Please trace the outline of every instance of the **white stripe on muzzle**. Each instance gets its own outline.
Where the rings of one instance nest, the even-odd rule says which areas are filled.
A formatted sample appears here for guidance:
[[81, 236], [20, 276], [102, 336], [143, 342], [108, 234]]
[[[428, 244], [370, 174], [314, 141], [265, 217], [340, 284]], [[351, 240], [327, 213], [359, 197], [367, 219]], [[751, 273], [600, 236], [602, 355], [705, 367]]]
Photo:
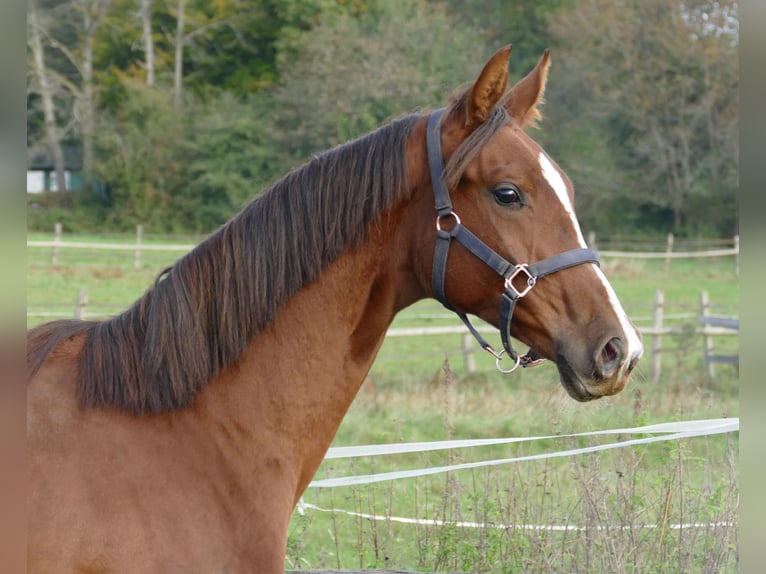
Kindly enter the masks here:
[[[611, 285], [604, 274], [596, 264], [591, 266], [595, 271], [597, 276], [604, 287], [609, 301], [624, 333], [624, 338], [627, 344], [626, 355], [628, 363], [642, 355], [643, 349], [641, 342], [635, 329], [631, 324]], [[542, 150], [539, 155], [539, 161], [543, 175], [555, 193], [569, 217], [574, 231], [577, 237], [580, 247], [587, 247], [574, 211], [566, 185], [561, 173]]]

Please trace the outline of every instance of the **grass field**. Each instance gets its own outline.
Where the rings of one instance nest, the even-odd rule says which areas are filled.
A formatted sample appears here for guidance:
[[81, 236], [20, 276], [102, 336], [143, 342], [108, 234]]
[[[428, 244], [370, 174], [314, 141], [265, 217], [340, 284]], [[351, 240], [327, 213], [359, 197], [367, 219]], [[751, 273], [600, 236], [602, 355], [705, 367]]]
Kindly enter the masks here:
[[[736, 531], [738, 488], [736, 467], [737, 433], [630, 447], [572, 457], [523, 462], [363, 486], [307, 490], [305, 502], [338, 512], [296, 511], [290, 529], [287, 568], [377, 568], [487, 572], [736, 572], [738, 559]], [[336, 436], [335, 446], [446, 439], [557, 435], [670, 421], [738, 416], [738, 379], [733, 366], [719, 365], [715, 379], [708, 379], [702, 357], [702, 338], [693, 335], [701, 291], [708, 291], [716, 313], [738, 315], [739, 288], [732, 259], [674, 260], [666, 270], [664, 261], [606, 260], [602, 264], [629, 314], [638, 325], [650, 325], [654, 292], [661, 288], [665, 294], [667, 323], [685, 327], [685, 334], [664, 341], [661, 380], [650, 383], [648, 362], [642, 361], [629, 387], [619, 395], [583, 405], [571, 400], [557, 381], [555, 367], [547, 365], [506, 376], [496, 373], [492, 357], [476, 354], [477, 373], [465, 373], [458, 335], [386, 339], [376, 362]], [[149, 286], [158, 272], [179, 255], [170, 253], [144, 254], [141, 269], [133, 270], [133, 252], [61, 251], [57, 268], [50, 265], [50, 248], [28, 249], [28, 311], [54, 310], [71, 316], [80, 288], [89, 290], [89, 312], [106, 315], [123, 309]], [[461, 450], [325, 461], [316, 478], [362, 474], [537, 454], [610, 442], [631, 437], [578, 437]], [[434, 302], [425, 301], [400, 313], [393, 326], [456, 325], [458, 321]], [[716, 349], [737, 351], [737, 337], [716, 339]], [[425, 519], [424, 524], [400, 524], [395, 517]], [[379, 521], [351, 515], [342, 511], [390, 517]], [[478, 528], [458, 527], [460, 520], [484, 524]], [[579, 528], [553, 531], [553, 524]], [[46, 319], [30, 315], [29, 326]]]

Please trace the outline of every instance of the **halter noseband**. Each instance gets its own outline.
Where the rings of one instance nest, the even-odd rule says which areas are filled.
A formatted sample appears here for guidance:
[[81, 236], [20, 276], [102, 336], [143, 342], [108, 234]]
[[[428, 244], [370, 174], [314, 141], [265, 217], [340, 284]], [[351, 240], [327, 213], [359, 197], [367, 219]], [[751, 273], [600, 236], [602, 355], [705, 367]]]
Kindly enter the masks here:
[[[426, 139], [428, 159], [437, 215], [436, 223], [437, 235], [432, 276], [432, 288], [434, 297], [448, 309], [457, 314], [482, 347], [496, 358], [496, 368], [503, 373], [512, 373], [519, 365], [523, 367], [536, 366], [544, 360], [531, 350], [521, 357], [512, 349], [510, 329], [515, 304], [530, 291], [539, 279], [549, 274], [583, 263], [599, 263], [598, 256], [593, 250], [586, 248], [573, 249], [532, 264], [512, 264], [497, 253], [461, 224], [459, 216], [454, 212], [449, 192], [444, 181], [444, 163], [441, 146], [441, 134], [439, 121], [444, 109], [438, 109], [429, 116]], [[504, 278], [504, 288], [501, 299], [500, 312], [501, 334], [503, 349], [499, 353], [483, 338], [464, 313], [456, 311], [448, 302], [445, 290], [445, 281], [449, 249], [453, 238]], [[504, 352], [515, 362], [512, 368], [505, 370], [500, 365]], [[442, 229], [442, 220], [452, 217], [454, 224], [449, 231]], [[526, 285], [520, 291], [513, 283], [518, 278], [525, 281]]]

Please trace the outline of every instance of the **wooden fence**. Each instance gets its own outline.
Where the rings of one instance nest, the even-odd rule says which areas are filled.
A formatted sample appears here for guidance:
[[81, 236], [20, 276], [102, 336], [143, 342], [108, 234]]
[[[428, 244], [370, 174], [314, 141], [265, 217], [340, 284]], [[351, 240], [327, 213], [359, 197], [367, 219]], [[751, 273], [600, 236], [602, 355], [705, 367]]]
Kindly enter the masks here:
[[596, 238], [595, 233], [589, 232], [587, 242], [588, 246], [595, 250], [603, 257], [642, 259], [664, 259], [667, 269], [672, 259], [721, 257], [726, 256], [734, 256], [736, 274], [739, 275], [739, 236], [735, 235], [732, 239], [716, 239], [708, 240], [700, 239], [684, 240], [678, 244], [683, 249], [679, 250], [674, 234], [668, 233], [664, 245], [653, 242], [611, 242], [622, 247], [628, 246], [631, 248], [626, 250], [605, 249], [603, 245], [610, 246], [608, 242], [600, 243]]
[[650, 336], [652, 340], [649, 352], [651, 361], [650, 376], [651, 381], [655, 382], [659, 380], [661, 369], [663, 349], [663, 337], [670, 335], [682, 336], [691, 334], [702, 337], [703, 349], [703, 354], [708, 374], [711, 378], [715, 376], [715, 363], [722, 362], [733, 364], [738, 368], [739, 360], [738, 355], [717, 355], [713, 352], [714, 348], [714, 338], [722, 336], [726, 337], [739, 335], [739, 318], [727, 315], [712, 315], [709, 294], [703, 290], [700, 295], [700, 310], [696, 326], [691, 330], [679, 326], [669, 327], [664, 325], [664, 311], [665, 307], [664, 292], [658, 288], [655, 293], [651, 327], [638, 327], [645, 339], [644, 346], [648, 347], [646, 337]]
[[[714, 352], [714, 338], [739, 336], [739, 318], [728, 315], [711, 315], [711, 305], [707, 291], [701, 292], [699, 313], [695, 326], [690, 329], [689, 326], [669, 326], [665, 324], [665, 307], [664, 292], [658, 288], [655, 293], [651, 326], [637, 326], [644, 339], [645, 352], [650, 356], [650, 380], [654, 382], [658, 381], [661, 373], [664, 339], [670, 336], [682, 337], [691, 335], [701, 337], [702, 346], [707, 372], [711, 378], [715, 376], [715, 363], [731, 364], [738, 368], [739, 362], [738, 354], [721, 355]], [[466, 371], [471, 373], [476, 371], [475, 353], [482, 350], [476, 345], [474, 338], [463, 325], [435, 327], [393, 328], [388, 331], [387, 337], [417, 336], [456, 334], [461, 335], [461, 351]], [[497, 333], [496, 328], [489, 326], [478, 326], [477, 331], [484, 333]]]
[[133, 252], [133, 265], [136, 270], [142, 267], [142, 253], [146, 251], [173, 252], [185, 253], [194, 248], [196, 244], [147, 244], [143, 242], [144, 237], [143, 226], [137, 225], [135, 243], [95, 243], [66, 241], [62, 241], [62, 224], [56, 223], [54, 231], [54, 237], [52, 241], [27, 241], [27, 248], [51, 248], [51, 257], [50, 261], [52, 266], [57, 266], [62, 249], [112, 250]]
[[[587, 243], [603, 257], [634, 259], [664, 259], [666, 267], [673, 259], [733, 256], [737, 275], [739, 273], [739, 236], [729, 239], [676, 241], [674, 234], [668, 234], [664, 244], [644, 242], [599, 242], [592, 231], [588, 236]], [[50, 265], [57, 266], [63, 249], [112, 250], [132, 252], [133, 266], [136, 270], [142, 266], [142, 252], [189, 252], [195, 244], [145, 244], [143, 226], [137, 225], [134, 243], [94, 243], [63, 241], [62, 224], [56, 223], [52, 241], [27, 241], [27, 248], [51, 248]], [[739, 318], [710, 314], [711, 307], [707, 293], [702, 292], [700, 300], [700, 312], [691, 333], [702, 337], [705, 363], [709, 376], [714, 376], [716, 363], [731, 364], [738, 368], [738, 355], [723, 355], [714, 353], [714, 338], [721, 336], [738, 336]], [[669, 336], [688, 336], [690, 332], [688, 326], [666, 326], [664, 294], [661, 290], [657, 290], [654, 297], [651, 325], [639, 327], [645, 342], [645, 348], [651, 362], [650, 377], [652, 381], [659, 380], [663, 350], [663, 339]], [[433, 327], [395, 328], [388, 331], [388, 337], [421, 336], [455, 334], [461, 337], [461, 351], [466, 371], [470, 373], [476, 371], [475, 353], [478, 349], [473, 338], [465, 327], [460, 325]], [[79, 292], [73, 315], [78, 318], [105, 316], [117, 311], [90, 304], [87, 291]], [[28, 316], [59, 317], [72, 315], [71, 310], [28, 312]], [[495, 333], [494, 327], [479, 327], [480, 332]], [[88, 307], [100, 310], [88, 314]], [[622, 250], [602, 248], [621, 246]], [[633, 247], [646, 251], [632, 251]], [[678, 246], [685, 250], [678, 251]]]
[[[683, 325], [667, 325], [666, 306], [663, 290], [657, 289], [655, 294], [652, 306], [651, 326], [637, 326], [644, 339], [645, 352], [650, 362], [650, 381], [657, 382], [660, 376], [663, 355], [667, 349], [663, 346], [666, 337], [701, 337], [703, 355], [708, 375], [712, 378], [715, 374], [715, 364], [720, 363], [732, 365], [738, 369], [739, 362], [738, 354], [715, 354], [714, 340], [719, 337], [739, 336], [739, 318], [729, 315], [711, 314], [712, 307], [707, 291], [700, 292], [699, 315], [684, 316], [693, 320]], [[387, 337], [415, 337], [446, 335], [460, 335], [460, 350], [466, 372], [471, 373], [478, 371], [474, 354], [484, 351], [477, 346], [474, 338], [463, 324], [439, 326], [392, 328], [387, 332]], [[102, 317], [111, 314], [96, 306], [96, 312], [89, 313], [88, 308], [90, 304], [88, 290], [82, 289], [78, 294], [76, 304], [67, 311], [28, 311], [28, 316], [60, 317], [64, 316], [82, 319]], [[482, 333], [494, 334], [498, 331], [490, 325], [478, 325], [477, 330]], [[679, 319], [677, 314], [671, 319]], [[112, 312], [120, 311], [115, 308]]]
[[[637, 250], [623, 249], [624, 250], [604, 249], [609, 243], [600, 244], [594, 233], [590, 231], [587, 241], [588, 245], [599, 253], [601, 257], [632, 259], [664, 259], [666, 267], [674, 259], [722, 257], [733, 256], [737, 275], [739, 275], [739, 235], [730, 239], [702, 240], [687, 240], [680, 245], [686, 249], [680, 251], [676, 249], [678, 243], [673, 234], [668, 234], [664, 244], [641, 242], [634, 243], [624, 242], [616, 245], [637, 247]], [[27, 248], [51, 248], [51, 265], [57, 266], [60, 252], [64, 249], [113, 250], [133, 252], [133, 267], [138, 270], [142, 264], [142, 253], [146, 251], [189, 252], [195, 244], [148, 244], [144, 242], [144, 230], [142, 224], [136, 227], [135, 243], [95, 243], [63, 241], [62, 224], [56, 223], [54, 229], [53, 241], [27, 241]]]

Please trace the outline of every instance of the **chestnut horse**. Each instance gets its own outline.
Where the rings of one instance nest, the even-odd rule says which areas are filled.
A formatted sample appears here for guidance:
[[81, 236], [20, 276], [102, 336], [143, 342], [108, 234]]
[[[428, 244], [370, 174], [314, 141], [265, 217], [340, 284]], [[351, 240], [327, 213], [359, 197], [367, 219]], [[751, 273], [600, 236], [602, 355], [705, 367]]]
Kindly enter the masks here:
[[[474, 83], [441, 111], [403, 117], [365, 136], [317, 156], [282, 179], [160, 276], [141, 298], [122, 314], [104, 321], [60, 320], [33, 328], [28, 335], [28, 567], [30, 572], [282, 572], [288, 527], [293, 508], [311, 480], [374, 359], [396, 312], [421, 299], [434, 296], [463, 317], [470, 313], [500, 328], [504, 348], [498, 352], [482, 341], [504, 371], [553, 359], [564, 388], [582, 402], [621, 391], [642, 351], [640, 338], [584, 241], [573, 210], [573, 186], [565, 174], [524, 130], [538, 119], [549, 63], [547, 51], [533, 70], [507, 92], [509, 45], [490, 58]], [[519, 357], [510, 345], [509, 334], [531, 347], [530, 353]]]

